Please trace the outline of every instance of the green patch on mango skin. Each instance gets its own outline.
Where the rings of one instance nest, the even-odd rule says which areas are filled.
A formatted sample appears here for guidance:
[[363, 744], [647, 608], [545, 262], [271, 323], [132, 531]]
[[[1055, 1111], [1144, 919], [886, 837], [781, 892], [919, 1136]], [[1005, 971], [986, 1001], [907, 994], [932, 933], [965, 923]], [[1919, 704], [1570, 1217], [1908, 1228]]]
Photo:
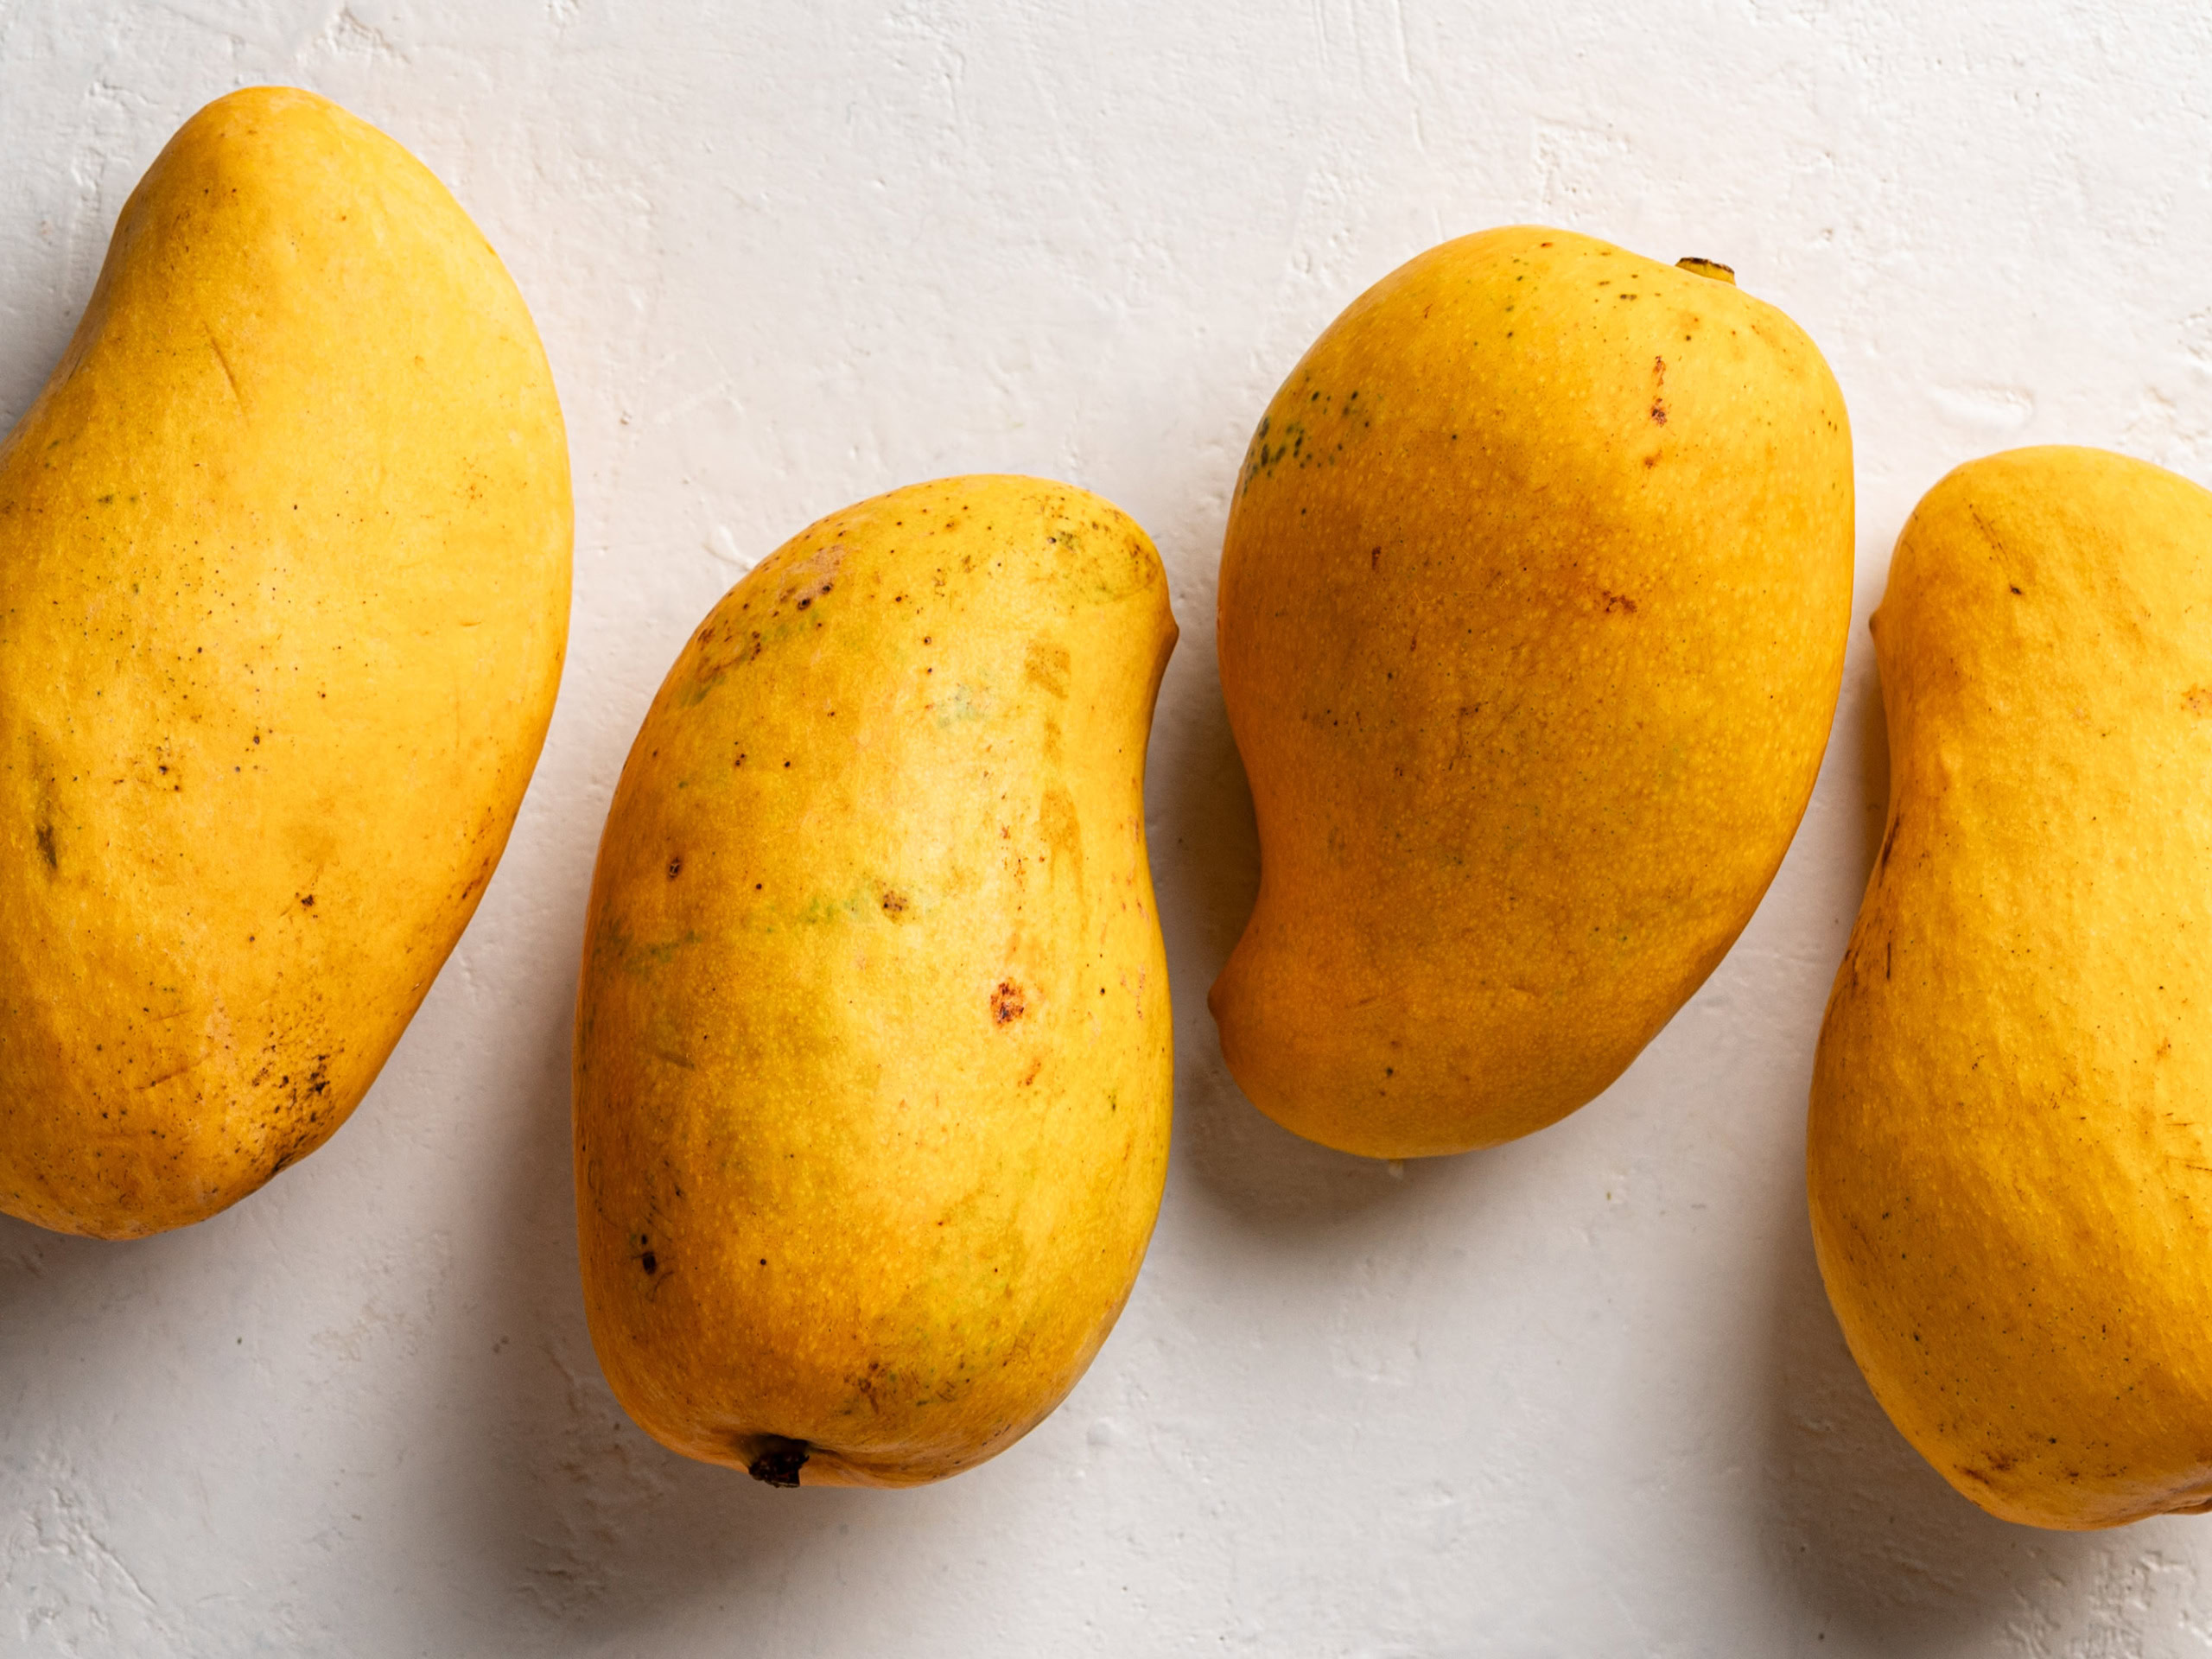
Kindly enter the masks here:
[[625, 965], [630, 971], [641, 973], [665, 966], [682, 950], [696, 946], [702, 942], [703, 936], [693, 930], [687, 930], [680, 938], [637, 948], [626, 955]]
[[1370, 393], [1363, 404], [1360, 389], [1338, 393], [1317, 386], [1310, 371], [1296, 372], [1278, 393], [1255, 429], [1240, 470], [1238, 493], [1241, 497], [1261, 478], [1271, 476], [1286, 466], [1294, 470], [1335, 466], [1372, 429], [1376, 407]]
[[949, 729], [955, 726], [982, 721], [989, 717], [991, 696], [988, 687], [960, 683], [952, 687], [949, 695], [938, 703], [935, 710], [937, 723], [940, 729]]

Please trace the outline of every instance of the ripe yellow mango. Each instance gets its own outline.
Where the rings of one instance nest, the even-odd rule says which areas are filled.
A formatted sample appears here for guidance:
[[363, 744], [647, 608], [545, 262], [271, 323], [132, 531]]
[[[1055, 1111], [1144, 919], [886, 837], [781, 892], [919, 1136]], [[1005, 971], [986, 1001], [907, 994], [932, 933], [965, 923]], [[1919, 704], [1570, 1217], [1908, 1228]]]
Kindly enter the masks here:
[[969, 477], [907, 487], [824, 518], [768, 557], [719, 602], [683, 651], [644, 721], [610, 808], [590, 899], [575, 1049], [575, 1151], [583, 1286], [595, 1348], [619, 1401], [654, 1437], [690, 1457], [742, 1467], [771, 1484], [912, 1485], [993, 1456], [1043, 1418], [1078, 1378], [1124, 1304], [1150, 1235], [1164, 1179], [1173, 1091], [1169, 992], [1147, 858], [1141, 782], [1154, 696], [1176, 634], [1158, 555], [1134, 522], [1084, 491], [1022, 477]]
[[1326, 329], [1276, 394], [1248, 450], [1224, 537], [1217, 618], [1223, 693], [1256, 805], [1262, 873], [1255, 912], [1211, 995], [1225, 1058], [1249, 1096], [1288, 1128], [1336, 1148], [1390, 1158], [1463, 1151], [1532, 1132], [1583, 1104], [1612, 1081], [1717, 964], [1753, 912], [1796, 831], [1826, 746], [1843, 662], [1852, 593], [1853, 498], [1849, 432], [1840, 393], [1812, 342], [1711, 261], [1668, 267], [1579, 235], [1521, 226], [1446, 242], [1383, 278]]
[[1891, 776], [1886, 832], [1827, 1007], [1810, 1098], [1808, 1179], [1815, 1244], [1831, 1303], [1872, 1391], [1905, 1437], [1961, 1491], [1998, 1516], [2050, 1528], [2088, 1529], [2212, 1505], [2212, 493], [2154, 466], [2092, 448], [2014, 450], [1959, 467], [1927, 494], [1901, 534], [1874, 628], [1887, 717]]
[[366, 1091], [483, 894], [535, 763], [562, 670], [572, 528], [565, 436], [546, 361], [518, 293], [479, 232], [431, 175], [391, 139], [315, 96], [265, 87], [221, 99], [181, 128], [125, 203], [89, 306], [53, 376], [0, 451], [0, 1210], [54, 1229], [120, 1238], [205, 1218], [324, 1142]]

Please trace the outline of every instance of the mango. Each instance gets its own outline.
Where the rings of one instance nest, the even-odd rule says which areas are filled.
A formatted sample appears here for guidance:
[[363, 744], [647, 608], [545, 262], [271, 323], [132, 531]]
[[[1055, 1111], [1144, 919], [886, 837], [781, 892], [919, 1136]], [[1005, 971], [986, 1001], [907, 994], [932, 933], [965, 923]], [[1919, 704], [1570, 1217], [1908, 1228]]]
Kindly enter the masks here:
[[2088, 1529], [2212, 1507], [2212, 493], [2150, 464], [2089, 448], [2019, 448], [1961, 466], [1929, 491], [1902, 531], [1873, 625], [1891, 745], [1888, 821], [1821, 1028], [1809, 1109], [1807, 1174], [1815, 1243], [1830, 1301], [1872, 1390], [1906, 1439], [1959, 1491], [1995, 1516], [2044, 1528]]
[[190, 1224], [232, 1205], [326, 1141], [361, 1100], [465, 926], [499, 861], [544, 734], [561, 671], [567, 623], [572, 518], [564, 434], [548, 365], [519, 295], [480, 233], [435, 178], [392, 140], [317, 96], [262, 87], [214, 102], [177, 132], [125, 203], [87, 308], [52, 377], [0, 449], [0, 1211], [60, 1230], [125, 1238]]
[[1224, 537], [1217, 619], [1223, 696], [1251, 785], [1262, 857], [1257, 904], [1210, 997], [1229, 1068], [1255, 1104], [1298, 1134], [1346, 1152], [1395, 1159], [1486, 1147], [1545, 1127], [1606, 1089], [1710, 973], [1749, 919], [1789, 846], [1820, 767], [1840, 684], [1852, 597], [1853, 481], [1844, 401], [1816, 347], [1784, 315], [1737, 289], [1728, 268], [1703, 259], [1669, 267], [1569, 232], [1518, 226], [1446, 242], [1385, 276], [1328, 327], [1274, 396], [1247, 450]]
[[1165, 1179], [1173, 1087], [1168, 983], [1146, 849], [1142, 774], [1154, 695], [1176, 634], [1158, 554], [1132, 520], [1084, 491], [1028, 478], [983, 476], [912, 486], [832, 514], [770, 555], [720, 601], [683, 648], [646, 715], [611, 803], [589, 902], [574, 1056], [575, 1166], [582, 1281], [594, 1344], [615, 1395], [640, 1426], [675, 1451], [781, 1484], [914, 1485], [972, 1467], [1039, 1422], [1080, 1376], [1119, 1313], [1141, 1262]]

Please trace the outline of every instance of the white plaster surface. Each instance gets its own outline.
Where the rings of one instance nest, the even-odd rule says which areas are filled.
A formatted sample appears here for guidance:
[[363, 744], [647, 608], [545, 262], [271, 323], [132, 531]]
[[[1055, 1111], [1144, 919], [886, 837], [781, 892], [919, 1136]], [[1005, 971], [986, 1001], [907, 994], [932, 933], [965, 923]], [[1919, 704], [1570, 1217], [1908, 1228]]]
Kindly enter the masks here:
[[[0, 1653], [12, 1655], [1323, 1656], [2177, 1656], [2212, 1652], [2212, 1520], [2063, 1536], [2002, 1525], [1955, 1497], [1889, 1429], [1848, 1360], [1815, 1279], [1801, 1191], [1803, 1102], [1816, 1026], [1878, 826], [1885, 763], [1863, 626], [1817, 795], [1776, 887], [1731, 957], [1618, 1087], [1569, 1122], [1502, 1151], [1391, 1170], [1306, 1146], [1262, 1119], [1226, 1080], [1202, 996], [1250, 903], [1256, 849], [1211, 654], [1214, 571], [1232, 472], [1264, 400], [1313, 335], [1367, 283], [1448, 233], [1535, 219], [1658, 255], [1722, 257], [1823, 345], [1850, 401], [1859, 449], [1860, 620], [1911, 502], [1954, 461], [2022, 441], [2115, 445], [2212, 481], [2212, 23], [2192, 4], [1649, 0], [1446, 5], [1439, 0], [891, 0], [615, 4], [614, 0], [0, 0], [0, 417], [22, 411], [74, 321], [123, 197], [177, 123], [224, 90], [276, 79], [333, 94], [422, 155], [482, 223], [537, 312], [571, 424], [579, 524], [573, 653], [538, 778], [485, 906], [376, 1090], [331, 1146], [213, 1223], [124, 1247], [0, 1224]], [[910, 480], [985, 468], [1061, 475], [1120, 502], [1159, 540], [1183, 627], [1153, 744], [1149, 817], [1178, 1014], [1176, 1154], [1153, 1253], [1121, 1325], [1065, 1407], [1020, 1446], [953, 1483], [911, 1493], [781, 1492], [667, 1454], [623, 1419], [593, 1362], [573, 1268], [566, 1058], [581, 917], [601, 812], [647, 698], [690, 626], [753, 560], [826, 511]]]

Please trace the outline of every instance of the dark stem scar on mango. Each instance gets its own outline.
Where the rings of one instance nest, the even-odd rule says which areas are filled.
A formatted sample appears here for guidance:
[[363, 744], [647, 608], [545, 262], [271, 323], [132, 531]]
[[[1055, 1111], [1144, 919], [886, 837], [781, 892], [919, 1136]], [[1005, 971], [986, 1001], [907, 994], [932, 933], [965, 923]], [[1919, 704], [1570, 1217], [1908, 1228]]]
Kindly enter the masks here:
[[747, 1462], [747, 1471], [757, 1480], [776, 1487], [795, 1488], [800, 1485], [800, 1471], [810, 1459], [811, 1448], [806, 1441], [774, 1435], [765, 1434], [749, 1437], [752, 1446], [758, 1447]]

